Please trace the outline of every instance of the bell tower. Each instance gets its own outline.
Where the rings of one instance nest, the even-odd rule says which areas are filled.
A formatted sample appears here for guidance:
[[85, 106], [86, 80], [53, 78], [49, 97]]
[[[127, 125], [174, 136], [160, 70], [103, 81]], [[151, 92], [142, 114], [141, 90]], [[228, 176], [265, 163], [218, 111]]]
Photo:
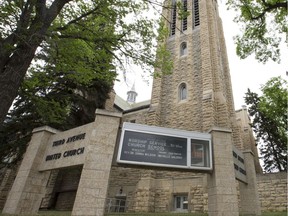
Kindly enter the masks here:
[[[231, 121], [235, 116], [230, 76], [226, 50], [221, 20], [218, 13], [218, 6], [215, 0], [208, 1], [204, 0], [182, 0], [182, 4], [183, 10], [189, 12], [189, 16], [183, 19], [179, 19], [176, 6], [176, 0], [165, 1], [168, 9], [162, 11], [166, 21], [166, 25], [170, 32], [167, 41], [167, 47], [171, 54], [171, 58], [174, 64], [173, 74], [154, 79], [151, 103], [157, 117], [153, 119], [157, 125], [203, 132], [207, 132], [212, 126], [232, 128], [233, 124]], [[237, 145], [242, 146], [238, 139]]]
[[[244, 144], [240, 133], [240, 129], [237, 125], [232, 92], [232, 88], [222, 22], [219, 16], [217, 0], [166, 0], [162, 14], [169, 32], [166, 42], [167, 48], [170, 52], [174, 67], [172, 74], [154, 78], [151, 102], [147, 124], [191, 131], [208, 132], [212, 135], [213, 156], [214, 166], [213, 172], [207, 175], [208, 205], [209, 215], [223, 215], [238, 216], [239, 212], [251, 215], [260, 215], [260, 206], [258, 196], [254, 163], [252, 150]], [[236, 182], [232, 153], [235, 146], [244, 153], [245, 161], [249, 164], [246, 168], [248, 182]], [[188, 12], [190, 15], [181, 19], [179, 15], [179, 1], [184, 12]], [[240, 202], [238, 199], [237, 184], [239, 184], [240, 192]], [[247, 194], [252, 195], [249, 200]], [[161, 67], [156, 70], [161, 72]]]

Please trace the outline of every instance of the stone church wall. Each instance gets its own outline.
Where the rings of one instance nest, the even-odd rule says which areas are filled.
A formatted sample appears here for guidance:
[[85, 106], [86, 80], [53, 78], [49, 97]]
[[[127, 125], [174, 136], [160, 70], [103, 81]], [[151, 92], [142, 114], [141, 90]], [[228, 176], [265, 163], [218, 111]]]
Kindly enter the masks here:
[[189, 211], [194, 212], [200, 212], [207, 211], [208, 196], [205, 184], [206, 174], [188, 171], [152, 170], [148, 169], [128, 168], [113, 166], [111, 170], [109, 184], [108, 199], [116, 199], [121, 196], [125, 196], [127, 205], [127, 212], [165, 212], [174, 211], [174, 195], [187, 195], [190, 202], [189, 207], [190, 207]]
[[[154, 212], [163, 212], [172, 211], [171, 205], [172, 207], [173, 192], [170, 188], [173, 177], [178, 179], [178, 184], [181, 179], [187, 179], [184, 185], [196, 179], [196, 183], [192, 186], [189, 189], [191, 212], [206, 212], [207, 210], [208, 197], [205, 186], [200, 182], [195, 173], [191, 176], [192, 172], [162, 171], [158, 171], [155, 177], [155, 189], [153, 192], [153, 197], [155, 205]], [[274, 173], [261, 175], [257, 174], [257, 181], [260, 203], [261, 201], [261, 211], [283, 211], [287, 210], [287, 175], [285, 171], [281, 173]], [[41, 208], [46, 208], [51, 207], [51, 202], [53, 205], [53, 197], [56, 191], [61, 192], [58, 196], [58, 202], [54, 202], [54, 208], [60, 209], [71, 210], [73, 205], [76, 191], [76, 187], [78, 179], [76, 171], [62, 181], [60, 177], [57, 177], [58, 171], [51, 174], [51, 180], [48, 184], [47, 191], [45, 198], [43, 199]], [[112, 167], [110, 178], [110, 185], [108, 195], [108, 197], [113, 198], [119, 191], [122, 185], [122, 187], [131, 208], [127, 211], [136, 211], [133, 209], [136, 192], [134, 191], [142, 175], [147, 171], [134, 168]], [[6, 196], [10, 189], [14, 179], [16, 171], [6, 170], [7, 174], [2, 168], [1, 173], [0, 209], [2, 209], [6, 199]], [[142, 197], [148, 192], [138, 188], [137, 192], [138, 196], [137, 200], [141, 203]], [[54, 188], [56, 181], [58, 185]], [[190, 180], [186, 178], [190, 176]]]
[[273, 173], [261, 175], [257, 175], [257, 180], [259, 196], [262, 211], [287, 211], [287, 174], [286, 172], [283, 172], [279, 173]]
[[[202, 180], [205, 175], [200, 173], [188, 172], [159, 170], [153, 174], [152, 180], [154, 185], [154, 190], [144, 190], [144, 188], [137, 188], [137, 185], [147, 170], [146, 169], [142, 170], [134, 168], [113, 167], [110, 177], [109, 197], [114, 197], [118, 192], [120, 188], [122, 188], [130, 205], [129, 211], [138, 211], [141, 209], [135, 209], [133, 202], [138, 202], [138, 208], [145, 207], [144, 198], [149, 193], [152, 197], [155, 207], [152, 211], [159, 212], [166, 212], [173, 211], [173, 194], [180, 194], [187, 193], [190, 201], [190, 207], [189, 211], [194, 212], [207, 212], [208, 206], [208, 196], [206, 187]], [[283, 211], [287, 210], [287, 178], [286, 173], [270, 173], [272, 174], [257, 175], [257, 183], [262, 212], [271, 211]], [[188, 184], [188, 190], [186, 187]]]
[[139, 124], [146, 124], [147, 118], [148, 109], [143, 109], [141, 110], [129, 113], [124, 114], [123, 117], [122, 121], [125, 122], [133, 122]]

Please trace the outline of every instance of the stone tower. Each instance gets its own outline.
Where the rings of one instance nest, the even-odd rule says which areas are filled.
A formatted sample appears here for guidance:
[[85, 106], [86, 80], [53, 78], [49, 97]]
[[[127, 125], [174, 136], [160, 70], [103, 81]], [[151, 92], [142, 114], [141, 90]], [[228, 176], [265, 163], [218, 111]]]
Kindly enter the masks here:
[[160, 126], [165, 126], [203, 132], [207, 132], [213, 126], [232, 128], [235, 114], [229, 68], [223, 32], [222, 23], [219, 17], [217, 1], [213, 0], [209, 1], [205, 0], [182, 0], [183, 8], [191, 14], [182, 20], [178, 18], [176, 6], [176, 2], [171, 0], [164, 3], [171, 9], [163, 10], [163, 15], [166, 19], [166, 24], [169, 29], [170, 34], [167, 40], [167, 47], [171, 53], [174, 64], [174, 69], [173, 74], [154, 79], [151, 103], [155, 112], [151, 124], [156, 124]]
[[[173, 74], [154, 79], [151, 102], [147, 124], [191, 131], [208, 132], [212, 134], [214, 168], [213, 173], [207, 175], [208, 211], [210, 215], [239, 215], [239, 211], [244, 214], [260, 215], [260, 208], [258, 197], [254, 161], [254, 154], [251, 148], [241, 137], [241, 128], [237, 125], [232, 92], [232, 88], [229, 67], [222, 24], [218, 11], [218, 4], [216, 0], [166, 0], [163, 12], [163, 16], [170, 34], [166, 41], [167, 48], [170, 52], [174, 65]], [[235, 178], [232, 152], [235, 147], [242, 151], [246, 162], [250, 166], [246, 166], [247, 176], [247, 182], [236, 182]], [[190, 12], [188, 17], [180, 19], [178, 11], [178, 1], [182, 2], [182, 10]], [[240, 202], [237, 197], [237, 185], [239, 184]]]

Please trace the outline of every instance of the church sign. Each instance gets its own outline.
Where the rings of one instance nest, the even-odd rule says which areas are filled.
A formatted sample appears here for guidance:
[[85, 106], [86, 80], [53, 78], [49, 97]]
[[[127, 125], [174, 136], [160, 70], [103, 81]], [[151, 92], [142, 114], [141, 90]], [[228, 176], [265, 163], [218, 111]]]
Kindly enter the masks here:
[[205, 170], [212, 170], [211, 134], [186, 131], [167, 128], [165, 128], [124, 122], [120, 141], [120, 145], [117, 160], [118, 163], [153, 166], [179, 168]]
[[40, 165], [39, 170], [41, 171], [54, 169], [63, 168], [71, 166], [82, 165], [84, 161], [87, 149], [85, 149], [89, 143], [87, 139], [86, 132], [87, 134], [89, 124], [84, 126], [72, 129], [68, 131], [60, 132], [56, 134], [52, 135], [48, 142], [45, 154], [41, 164]]

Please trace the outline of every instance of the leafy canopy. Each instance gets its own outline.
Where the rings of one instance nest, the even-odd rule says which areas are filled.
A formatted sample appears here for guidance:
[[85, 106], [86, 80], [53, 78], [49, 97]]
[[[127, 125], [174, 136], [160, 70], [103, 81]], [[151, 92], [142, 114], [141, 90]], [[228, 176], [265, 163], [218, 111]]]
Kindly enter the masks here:
[[[228, 8], [237, 11], [237, 15], [234, 20], [242, 27], [242, 34], [235, 37], [236, 41], [236, 53], [242, 60], [254, 53], [257, 60], [264, 63], [270, 59], [276, 62], [280, 62], [280, 43], [282, 38], [285, 38], [288, 31], [288, 24], [287, 13], [288, 9], [287, 4], [287, 0], [228, 0], [227, 4]], [[288, 42], [286, 37], [286, 39], [286, 45]]]
[[[116, 78], [116, 68], [120, 69], [125, 72], [126, 64], [137, 64], [151, 73], [151, 67], [160, 67], [164, 73], [171, 69], [162, 61], [155, 61], [155, 40], [156, 34], [155, 30], [156, 20], [150, 19], [142, 15], [143, 11], [147, 10], [149, 3], [145, 1], [112, 0], [84, 1], [67, 1], [54, 19], [44, 32], [43, 28], [44, 22], [40, 16], [47, 13], [55, 2], [64, 2], [63, 0], [45, 1], [8, 1], [0, 2], [0, 30], [1, 37], [0, 46], [6, 49], [0, 49], [0, 69], [4, 74], [9, 67], [13, 69], [16, 65], [9, 65], [16, 52], [20, 50], [22, 55], [31, 57], [33, 63], [28, 70], [19, 89], [15, 86], [17, 94], [13, 109], [4, 123], [0, 126], [1, 162], [7, 162], [10, 157], [16, 162], [22, 155], [30, 138], [33, 128], [44, 125], [48, 125], [61, 130], [65, 130], [94, 121], [94, 113], [96, 108], [103, 108], [106, 100]], [[158, 49], [157, 53], [165, 59], [165, 50]], [[32, 37], [39, 37], [40, 44], [34, 44]], [[30, 47], [38, 48], [34, 54], [29, 52]], [[22, 43], [28, 44], [30, 46], [22, 48]], [[27, 59], [17, 58], [29, 64]], [[3, 81], [10, 85], [9, 80], [5, 80], [0, 77]]]
[[[47, 41], [40, 52], [36, 56], [37, 63], [31, 67], [20, 88], [12, 109], [7, 119], [0, 127], [0, 160], [2, 165], [12, 165], [20, 160], [31, 137], [33, 129], [40, 126], [47, 125], [61, 130], [65, 130], [79, 126], [94, 121], [95, 117], [94, 113], [96, 108], [103, 108], [116, 76], [115, 68], [111, 63], [113, 56], [98, 43], [87, 42], [77, 39], [57, 37]], [[111, 30], [103, 28], [102, 33]], [[112, 31], [111, 36], [114, 36]]]
[[[157, 20], [153, 19], [143, 12], [149, 10], [149, 5], [153, 4], [158, 1], [136, 0], [138, 1], [122, 0], [33, 0], [8, 1], [0, 0], [0, 100], [3, 104], [0, 108], [0, 121], [2, 122], [8, 110], [16, 96], [19, 88], [32, 61], [37, 63], [35, 56], [48, 48], [47, 46], [53, 46], [57, 45], [56, 40], [65, 38], [68, 45], [70, 40], [76, 40], [82, 48], [72, 50], [66, 46], [67, 52], [61, 53], [70, 61], [66, 64], [57, 65], [61, 71], [69, 70], [74, 71], [74, 75], [81, 82], [89, 82], [89, 77], [92, 77], [91, 73], [86, 67], [85, 62], [75, 61], [76, 57], [83, 58], [88, 46], [95, 46], [99, 50], [96, 56], [91, 54], [90, 58], [95, 59], [95, 67], [101, 68], [104, 62], [98, 61], [98, 57], [102, 58], [109, 53], [114, 57], [109, 59], [112, 64], [125, 74], [126, 66], [130, 64], [140, 65], [144, 71], [152, 73], [152, 68], [156, 67], [166, 69], [171, 69], [165, 66], [165, 62], [155, 61], [156, 51], [156, 32]], [[59, 59], [56, 64], [61, 63], [62, 56], [58, 55]], [[45, 63], [45, 59], [40, 60]], [[76, 46], [76, 42], [72, 43]]]

